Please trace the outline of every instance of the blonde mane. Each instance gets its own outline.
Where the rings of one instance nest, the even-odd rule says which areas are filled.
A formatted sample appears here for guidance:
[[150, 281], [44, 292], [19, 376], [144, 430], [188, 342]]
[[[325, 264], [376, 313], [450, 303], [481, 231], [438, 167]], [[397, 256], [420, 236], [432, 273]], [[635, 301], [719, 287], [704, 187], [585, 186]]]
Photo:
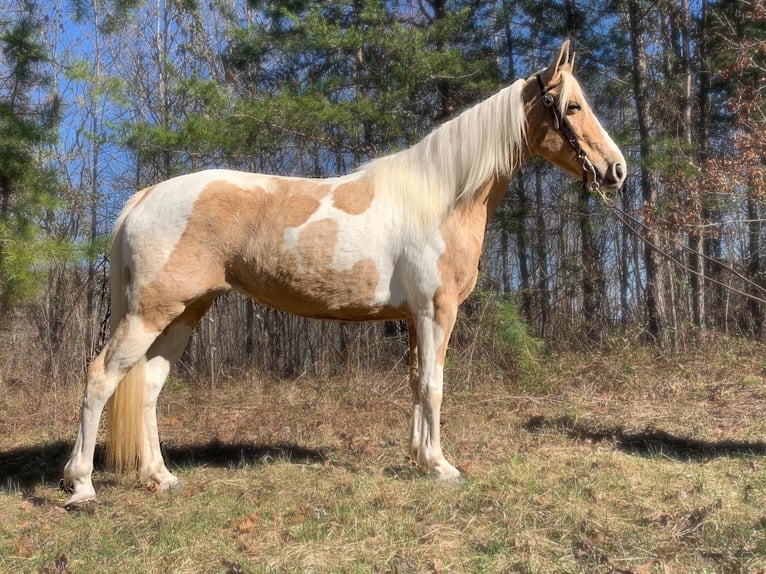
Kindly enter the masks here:
[[377, 197], [389, 199], [394, 209], [404, 214], [410, 223], [421, 229], [427, 229], [435, 225], [444, 214], [457, 205], [469, 202], [482, 185], [495, 175], [509, 176], [518, 160], [522, 147], [526, 141], [526, 122], [522, 93], [526, 80], [519, 80], [437, 128], [417, 144], [403, 151], [374, 160], [362, 168], [371, 176]]

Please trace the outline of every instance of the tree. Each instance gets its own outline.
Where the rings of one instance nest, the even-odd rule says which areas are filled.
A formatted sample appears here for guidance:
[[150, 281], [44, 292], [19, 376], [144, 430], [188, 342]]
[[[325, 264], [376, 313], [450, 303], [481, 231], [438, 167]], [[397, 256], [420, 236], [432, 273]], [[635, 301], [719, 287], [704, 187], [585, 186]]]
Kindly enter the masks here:
[[37, 38], [41, 22], [36, 16], [34, 4], [20, 1], [13, 21], [5, 22], [0, 37], [0, 48], [3, 58], [0, 74], [0, 314], [6, 314], [14, 303], [24, 299], [42, 285], [41, 266], [56, 243], [45, 236], [44, 227], [55, 207], [54, 193], [56, 177], [43, 154], [43, 146], [54, 141], [59, 108], [56, 96], [48, 91], [48, 78], [45, 73], [46, 55]]
[[467, 58], [472, 50], [482, 50], [472, 45], [471, 9], [451, 11], [439, 2], [422, 3], [421, 9], [376, 1], [349, 0], [330, 3], [294, 2], [260, 2], [261, 17], [245, 29], [235, 29], [224, 58], [228, 78], [239, 98], [237, 114], [241, 127], [239, 140], [253, 150], [270, 155], [276, 170], [315, 176], [344, 173], [369, 158], [412, 144], [434, 125], [495, 88], [497, 77], [492, 59], [476, 57], [469, 69]]
[[710, 57], [719, 72], [712, 78], [710, 90], [722, 100], [720, 109], [725, 123], [731, 126], [727, 136], [728, 149], [718, 149], [716, 156], [704, 154], [703, 173], [699, 183], [702, 192], [715, 197], [723, 190], [742, 199], [739, 204], [744, 206], [743, 218], [745, 222], [746, 236], [742, 267], [751, 283], [742, 287], [750, 294], [740, 319], [744, 331], [762, 335], [766, 318], [763, 302], [766, 284], [766, 270], [762, 253], [763, 235], [763, 203], [766, 199], [766, 158], [763, 137], [766, 126], [766, 103], [763, 97], [766, 85], [766, 6], [763, 1], [741, 2], [724, 0], [711, 6], [711, 36]]

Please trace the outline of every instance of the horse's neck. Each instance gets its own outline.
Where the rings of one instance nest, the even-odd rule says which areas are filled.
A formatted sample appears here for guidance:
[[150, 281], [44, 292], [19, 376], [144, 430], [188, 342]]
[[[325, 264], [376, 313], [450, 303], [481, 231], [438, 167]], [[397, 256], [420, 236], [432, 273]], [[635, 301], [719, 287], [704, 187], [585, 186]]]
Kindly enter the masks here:
[[526, 157], [520, 157], [509, 176], [495, 175], [485, 182], [476, 192], [467, 206], [466, 210], [480, 216], [485, 220], [485, 224], [491, 220], [508, 188], [510, 180], [513, 176], [520, 168]]
[[446, 245], [446, 249], [440, 260], [440, 268], [444, 274], [445, 280], [451, 281], [457, 293], [459, 302], [463, 301], [473, 289], [476, 283], [480, 259], [483, 247], [487, 224], [497, 208], [508, 186], [508, 178], [493, 176], [476, 190], [471, 201], [460, 204], [453, 209], [442, 223], [440, 233]]
[[487, 224], [491, 220], [507, 189], [509, 181], [508, 177], [495, 175], [484, 183], [473, 196], [471, 201], [460, 206], [449, 219], [451, 220], [456, 217], [462, 222], [458, 225], [451, 225], [451, 232], [470, 237], [472, 241], [478, 241], [480, 250]]
[[488, 182], [486, 191], [481, 192], [486, 196], [482, 203], [486, 204], [487, 222], [491, 220], [508, 188], [510, 178], [506, 177], [495, 177], [489, 182]]

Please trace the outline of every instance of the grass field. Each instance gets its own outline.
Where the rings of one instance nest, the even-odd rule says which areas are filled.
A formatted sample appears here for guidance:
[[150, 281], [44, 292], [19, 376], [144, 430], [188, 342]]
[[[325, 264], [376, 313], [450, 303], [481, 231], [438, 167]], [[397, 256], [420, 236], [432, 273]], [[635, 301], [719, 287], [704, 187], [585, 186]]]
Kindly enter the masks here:
[[448, 368], [443, 420], [445, 453], [467, 476], [463, 485], [440, 484], [407, 465], [405, 452], [409, 402], [404, 370], [384, 374], [278, 382], [251, 377], [210, 390], [170, 381], [160, 401], [160, 430], [167, 458], [184, 483], [183, 491], [168, 495], [154, 493], [131, 477], [110, 475], [97, 461], [98, 503], [67, 513], [57, 483], [75, 434], [80, 389], [47, 391], [18, 382], [0, 387], [0, 572], [117, 572], [391, 572], [611, 572], [615, 573], [766, 572], [766, 346], [724, 339], [682, 356], [655, 359], [648, 350], [627, 347], [597, 354], [568, 354], [547, 356], [543, 372], [510, 381], [501, 375], [467, 378], [458, 367]]

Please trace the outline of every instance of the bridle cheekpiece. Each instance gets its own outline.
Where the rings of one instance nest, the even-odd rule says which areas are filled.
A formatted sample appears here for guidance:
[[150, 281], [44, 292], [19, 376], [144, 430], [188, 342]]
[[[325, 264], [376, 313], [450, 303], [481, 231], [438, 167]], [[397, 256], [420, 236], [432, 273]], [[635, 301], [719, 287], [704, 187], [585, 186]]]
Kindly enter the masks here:
[[[595, 167], [588, 158], [581, 146], [578, 138], [565, 114], [562, 114], [553, 96], [546, 88], [539, 74], [536, 74], [535, 77], [542, 93], [541, 100], [544, 107], [552, 111], [554, 118], [554, 127], [563, 135], [575, 152], [577, 160], [582, 163], [583, 171], [583, 175], [582, 184], [592, 193], [600, 193], [599, 175]], [[592, 175], [592, 180], [588, 184], [588, 174]]]

